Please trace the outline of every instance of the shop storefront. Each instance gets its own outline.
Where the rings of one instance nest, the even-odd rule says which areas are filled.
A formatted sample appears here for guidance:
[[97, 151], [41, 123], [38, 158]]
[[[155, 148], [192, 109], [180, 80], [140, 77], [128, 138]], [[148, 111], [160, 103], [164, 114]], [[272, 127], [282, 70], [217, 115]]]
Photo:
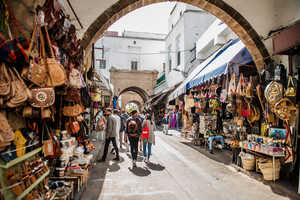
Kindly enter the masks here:
[[48, 1], [43, 5], [38, 6], [30, 12], [35, 12], [35, 19], [32, 23], [32, 32], [30, 37], [23, 31], [21, 21], [17, 21], [14, 16], [15, 9], [9, 6], [5, 0], [0, 2], [0, 22], [1, 26], [0, 39], [0, 133], [0, 199], [64, 199], [73, 198], [84, 188], [93, 157], [92, 153], [95, 147], [90, 140], [90, 112], [91, 103], [89, 82], [85, 73], [86, 67], [83, 63], [84, 52], [80, 45], [80, 41], [76, 36], [76, 29], [70, 20], [62, 5], [55, 5]]
[[[208, 139], [206, 136], [208, 130], [208, 126], [212, 126], [212, 134], [222, 137], [225, 142], [224, 148], [228, 147], [233, 153], [235, 163], [250, 171], [255, 170], [261, 173], [265, 180], [276, 180], [280, 178], [280, 172], [285, 173], [282, 169], [290, 168], [295, 170], [298, 134], [298, 111], [296, 90], [297, 86], [297, 82], [289, 68], [281, 64], [273, 62], [265, 70], [262, 74], [258, 73], [249, 53], [241, 41], [237, 39], [229, 43], [207, 60], [200, 65], [198, 71], [190, 78], [183, 82], [184, 86], [179, 86], [179, 90], [175, 90], [168, 99], [172, 100], [181, 90], [185, 90], [184, 101], [185, 119], [188, 119], [187, 124], [183, 132], [192, 137], [195, 144], [202, 144], [207, 147]], [[241, 163], [238, 162], [240, 157]]]

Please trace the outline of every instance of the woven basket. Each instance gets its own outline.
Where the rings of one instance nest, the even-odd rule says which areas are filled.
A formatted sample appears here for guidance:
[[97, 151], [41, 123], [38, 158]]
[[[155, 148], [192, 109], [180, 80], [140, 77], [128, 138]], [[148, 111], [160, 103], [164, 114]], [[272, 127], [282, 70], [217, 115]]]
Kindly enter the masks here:
[[[265, 181], [266, 180], [273, 180], [273, 169], [272, 162], [267, 162], [265, 163], [258, 163], [260, 169], [263, 175]], [[275, 178], [274, 178], [275, 180], [279, 179], [280, 171], [280, 162], [281, 161], [277, 160], [275, 162]]]
[[255, 168], [256, 163], [255, 158], [242, 158], [242, 160], [243, 168], [249, 171], [254, 170]]

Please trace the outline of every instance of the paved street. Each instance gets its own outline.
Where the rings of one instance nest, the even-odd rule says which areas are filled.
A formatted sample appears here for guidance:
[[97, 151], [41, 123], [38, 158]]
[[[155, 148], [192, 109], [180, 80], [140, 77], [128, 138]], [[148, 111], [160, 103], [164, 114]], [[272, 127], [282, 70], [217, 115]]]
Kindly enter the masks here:
[[83, 200], [185, 200], [204, 200], [208, 199], [229, 200], [244, 200], [249, 199], [276, 200], [289, 199], [289, 198], [278, 195], [273, 192], [269, 186], [255, 180], [237, 171], [229, 165], [225, 165], [208, 158], [192, 148], [184, 144], [184, 139], [177, 136], [175, 131], [173, 136], [168, 136], [164, 135], [160, 132], [156, 132], [156, 144], [153, 148], [151, 164], [146, 164], [142, 162], [142, 156], [138, 164], [138, 168], [132, 169], [131, 162], [128, 154], [121, 152], [121, 162], [112, 162], [113, 154], [109, 157], [109, 161], [104, 164], [99, 162], [91, 171], [88, 186], [81, 198]]

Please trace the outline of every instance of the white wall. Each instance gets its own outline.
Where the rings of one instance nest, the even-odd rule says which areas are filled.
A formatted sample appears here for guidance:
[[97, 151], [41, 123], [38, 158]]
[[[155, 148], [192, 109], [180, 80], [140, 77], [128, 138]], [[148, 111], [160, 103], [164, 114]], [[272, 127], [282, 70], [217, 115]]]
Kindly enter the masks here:
[[203, 34], [198, 40], [197, 42], [197, 46], [196, 50], [198, 59], [203, 60], [207, 58], [211, 55], [217, 50], [224, 44], [228, 41], [232, 39], [236, 39], [238, 37], [237, 36], [227, 25], [223, 23], [218, 19], [216, 19], [207, 29]]
[[[146, 39], [133, 38], [121, 37], [105, 36], [96, 42], [95, 47], [104, 47], [104, 57], [106, 61], [106, 69], [99, 69], [99, 65], [96, 61], [96, 69], [106, 77], [109, 79], [110, 77], [109, 70], [112, 66], [117, 69], [124, 69], [128, 70], [131, 69], [131, 61], [134, 60], [138, 61], [138, 70], [153, 70], [162, 71], [165, 60], [165, 53], [162, 52], [165, 50], [165, 41], [160, 40]], [[102, 50], [95, 50], [95, 59], [102, 59]]]
[[[173, 23], [173, 29], [171, 29], [166, 39], [166, 51], [168, 51], [168, 48], [171, 44], [171, 52], [170, 54], [172, 62], [171, 69], [177, 69], [181, 71], [190, 72], [189, 68], [193, 67], [192, 66], [191, 59], [193, 53], [189, 51], [194, 48], [195, 44], [198, 39], [213, 22], [215, 19], [215, 17], [195, 7], [185, 4], [177, 3], [175, 8], [169, 18], [169, 29]], [[168, 60], [168, 54], [166, 54], [166, 73], [167, 83], [168, 87], [172, 87], [184, 79], [184, 73], [171, 70], [169, 70], [170, 68]], [[179, 49], [181, 53], [180, 65], [177, 65], [176, 39], [179, 35], [180, 37]]]

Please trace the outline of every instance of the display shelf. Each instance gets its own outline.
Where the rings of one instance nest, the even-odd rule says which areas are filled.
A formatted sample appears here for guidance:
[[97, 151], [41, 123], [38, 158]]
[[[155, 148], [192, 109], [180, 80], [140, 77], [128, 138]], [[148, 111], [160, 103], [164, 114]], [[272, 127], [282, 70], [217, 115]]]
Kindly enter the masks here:
[[3, 161], [0, 165], [0, 169], [1, 168], [7, 169], [10, 168], [15, 165], [27, 159], [40, 152], [43, 149], [40, 147], [28, 153], [26, 153], [26, 154], [11, 161], [5, 164], [3, 164]]
[[20, 195], [16, 198], [16, 200], [20, 200], [26, 196], [27, 195], [38, 185], [49, 175], [50, 171], [49, 169], [46, 173], [45, 173], [39, 178], [29, 187]]

